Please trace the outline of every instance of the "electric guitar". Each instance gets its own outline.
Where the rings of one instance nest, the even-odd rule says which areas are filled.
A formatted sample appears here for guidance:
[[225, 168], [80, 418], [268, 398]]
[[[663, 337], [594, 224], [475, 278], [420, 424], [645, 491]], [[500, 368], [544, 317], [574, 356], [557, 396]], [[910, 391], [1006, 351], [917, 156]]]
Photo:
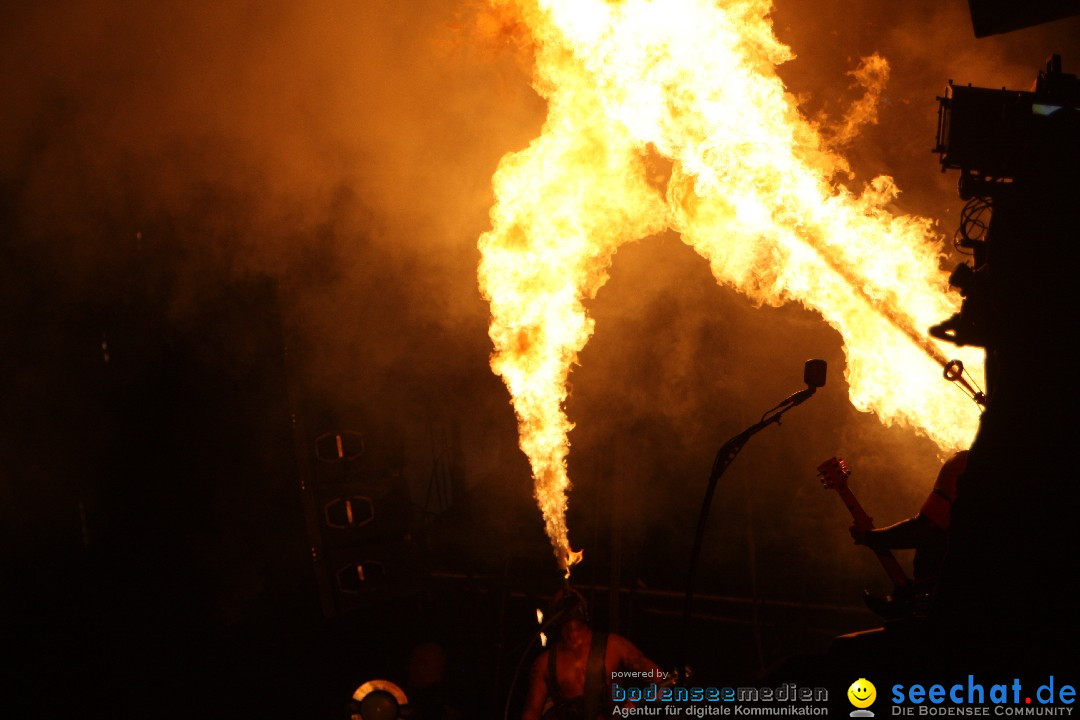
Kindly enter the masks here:
[[[866, 600], [871, 609], [880, 614], [898, 617], [912, 615], [916, 610], [914, 603], [916, 596], [913, 584], [891, 551], [884, 549], [874, 549], [873, 551], [894, 586], [892, 601], [885, 601], [866, 594]], [[838, 457], [833, 457], [818, 466], [819, 478], [825, 488], [835, 490], [852, 516], [856, 533], [863, 533], [874, 528], [873, 519], [864, 510], [848, 486], [848, 479], [851, 473], [844, 461]], [[886, 610], [885, 605], [891, 606]]]

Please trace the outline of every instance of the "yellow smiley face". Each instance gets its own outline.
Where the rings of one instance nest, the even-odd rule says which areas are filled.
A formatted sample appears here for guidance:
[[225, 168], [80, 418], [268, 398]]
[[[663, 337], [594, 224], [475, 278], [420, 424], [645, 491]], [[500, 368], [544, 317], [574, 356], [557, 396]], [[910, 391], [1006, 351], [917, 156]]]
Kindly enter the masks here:
[[860, 678], [849, 687], [847, 694], [849, 700], [854, 707], [859, 708], [866, 708], [873, 704], [876, 698], [876, 689], [874, 685], [864, 678]]

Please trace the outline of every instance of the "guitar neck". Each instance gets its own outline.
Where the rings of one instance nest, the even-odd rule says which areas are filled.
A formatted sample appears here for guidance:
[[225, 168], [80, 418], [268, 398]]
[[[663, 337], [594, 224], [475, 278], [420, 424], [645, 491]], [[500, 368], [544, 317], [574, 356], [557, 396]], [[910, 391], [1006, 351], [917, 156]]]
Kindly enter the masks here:
[[865, 511], [849, 488], [845, 485], [834, 488], [851, 514], [853, 518], [856, 529], [863, 532], [874, 529], [873, 520]]
[[[849, 488], [845, 485], [835, 488], [853, 518], [855, 527], [858, 531], [863, 532], [874, 529], [873, 519], [867, 514]], [[892, 582], [898, 588], [905, 587], [910, 582], [906, 574], [894, 555], [888, 550], [873, 550], [876, 556]]]

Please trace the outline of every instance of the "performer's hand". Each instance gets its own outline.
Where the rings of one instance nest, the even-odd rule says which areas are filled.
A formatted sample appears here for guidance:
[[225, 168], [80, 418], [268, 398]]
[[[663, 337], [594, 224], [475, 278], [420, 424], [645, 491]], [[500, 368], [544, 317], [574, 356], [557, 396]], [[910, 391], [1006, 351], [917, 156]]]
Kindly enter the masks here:
[[858, 530], [852, 526], [851, 532], [856, 544], [865, 546], [875, 551], [888, 549], [889, 545], [885, 542], [880, 529], [871, 529], [863, 531]]

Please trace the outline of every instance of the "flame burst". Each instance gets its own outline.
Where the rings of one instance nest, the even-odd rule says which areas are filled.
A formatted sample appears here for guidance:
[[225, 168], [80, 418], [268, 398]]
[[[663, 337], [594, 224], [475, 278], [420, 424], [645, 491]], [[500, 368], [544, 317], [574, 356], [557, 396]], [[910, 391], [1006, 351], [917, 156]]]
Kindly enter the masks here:
[[[717, 281], [737, 288], [757, 303], [801, 302], [842, 334], [852, 403], [861, 410], [873, 410], [883, 422], [911, 425], [947, 451], [967, 445], [975, 430], [978, 409], [940, 379], [945, 355], [921, 330], [958, 310], [939, 265], [942, 244], [927, 219], [893, 214], [885, 208], [899, 194], [890, 177], [878, 177], [857, 194], [834, 182], [848, 167], [834, 149], [849, 140], [856, 124], [874, 120], [877, 89], [888, 73], [880, 57], [865, 61], [854, 76], [869, 92], [863, 107], [853, 107], [840, 130], [827, 130], [802, 116], [776, 73], [776, 66], [794, 56], [773, 34], [767, 0], [623, 0], [489, 0], [501, 9], [513, 6], [531, 33], [535, 48], [534, 88], [549, 102], [543, 132], [527, 149], [504, 156], [493, 179], [496, 201], [491, 211], [492, 229], [480, 238], [479, 284], [491, 307], [492, 368], [507, 383], [518, 418], [521, 447], [531, 462], [537, 499], [558, 560], [566, 572], [581, 556], [571, 550], [565, 522], [569, 420], [563, 410], [570, 369], [594, 329], [583, 303], [603, 286], [614, 253], [622, 244], [671, 228], [708, 261]], [[644, 160], [650, 152], [670, 159], [673, 168], [665, 192], [648, 183]], [[982, 373], [978, 357], [963, 357], [969, 370]]]

